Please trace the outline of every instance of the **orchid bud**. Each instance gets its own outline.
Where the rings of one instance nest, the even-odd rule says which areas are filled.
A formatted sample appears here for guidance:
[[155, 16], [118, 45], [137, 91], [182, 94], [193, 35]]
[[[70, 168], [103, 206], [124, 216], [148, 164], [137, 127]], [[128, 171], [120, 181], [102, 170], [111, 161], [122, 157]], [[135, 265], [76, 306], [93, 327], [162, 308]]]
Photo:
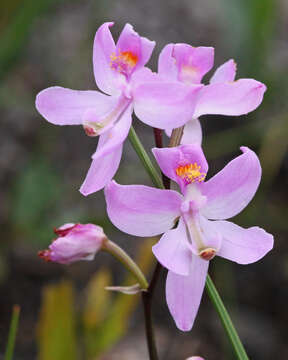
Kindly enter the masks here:
[[68, 223], [54, 230], [55, 234], [59, 236], [55, 239], [54, 239], [49, 247], [49, 249], [41, 251], [37, 254], [44, 260], [50, 262], [55, 262], [63, 264], [68, 264], [82, 260], [93, 260], [95, 255], [102, 246], [104, 241], [107, 240], [102, 228], [93, 224], [79, 224]]

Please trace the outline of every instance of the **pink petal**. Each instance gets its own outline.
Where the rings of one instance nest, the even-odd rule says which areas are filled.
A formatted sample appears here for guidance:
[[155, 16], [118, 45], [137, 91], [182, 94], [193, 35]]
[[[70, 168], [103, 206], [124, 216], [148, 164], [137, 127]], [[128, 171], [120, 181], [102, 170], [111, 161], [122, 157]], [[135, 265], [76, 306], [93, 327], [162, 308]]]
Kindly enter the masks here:
[[233, 82], [219, 83], [215, 83], [205, 86], [200, 92], [199, 99], [196, 106], [194, 117], [199, 117], [205, 114], [217, 114], [234, 116], [246, 114], [256, 109], [262, 101], [264, 93], [266, 90], [266, 86], [258, 81], [251, 79], [241, 79]]
[[172, 82], [167, 83], [159, 80], [156, 81], [139, 85], [133, 92], [134, 102], [134, 111], [139, 119], [148, 125], [162, 129], [179, 127], [183, 125], [192, 118], [198, 97], [199, 90], [201, 89], [202, 85], [185, 86], [184, 84]]
[[203, 195], [207, 197], [207, 204], [201, 209], [201, 213], [207, 218], [220, 220], [229, 218], [235, 216], [246, 207], [253, 197], [259, 185], [261, 177], [261, 168], [259, 160], [257, 156], [253, 151], [246, 147], [241, 147], [243, 154], [237, 157], [230, 162], [217, 174], [206, 182], [201, 185], [201, 191]]
[[128, 135], [131, 126], [132, 120], [131, 114], [132, 112], [132, 106], [130, 105], [124, 112], [121, 117], [116, 123], [116, 124], [112, 126], [110, 130], [100, 136], [96, 152], [94, 153], [92, 157], [94, 160], [103, 156], [104, 156], [112, 151], [120, 145], [122, 145]]
[[96, 157], [98, 158], [93, 159], [89, 170], [83, 183], [79, 191], [85, 196], [95, 192], [102, 189], [113, 177], [118, 169], [122, 154], [122, 144], [115, 148], [109, 153], [104, 156]]
[[180, 217], [179, 223], [176, 229], [169, 230], [163, 235], [157, 244], [152, 247], [152, 250], [155, 256], [161, 264], [169, 270], [180, 275], [188, 275], [189, 273], [190, 266], [192, 254], [190, 249], [188, 245], [188, 241], [186, 233], [186, 228], [185, 224]]
[[149, 82], [158, 81], [160, 80], [158, 74], [152, 72], [149, 68], [145, 67], [142, 68], [132, 74], [130, 82], [130, 87], [134, 89], [132, 91], [138, 87], [141, 83], [145, 83]]
[[159, 72], [160, 75], [170, 79], [177, 79], [187, 84], [200, 83], [204, 75], [212, 68], [214, 60], [214, 49], [211, 47], [193, 47], [187, 44], [180, 44], [169, 44], [163, 49], [159, 57], [159, 62], [158, 66]]
[[95, 108], [88, 108], [83, 115], [83, 125], [86, 132], [88, 131], [88, 134], [92, 133], [92, 136], [102, 135], [116, 125], [119, 120], [127, 111], [127, 109], [131, 109], [129, 111], [130, 114], [132, 112], [131, 105], [131, 101], [124, 96], [118, 97], [110, 97], [114, 100], [113, 106], [110, 107], [108, 112], [99, 114], [99, 109]]
[[225, 221], [209, 221], [211, 229], [218, 232], [222, 237], [222, 245], [217, 255], [240, 264], [247, 264], [255, 262], [259, 260], [267, 254], [273, 247], [274, 240], [272, 235], [268, 233], [264, 230], [258, 227], [252, 227], [245, 229], [231, 222]]
[[175, 220], [180, 214], [181, 198], [180, 194], [171, 190], [162, 190], [140, 185], [120, 185], [113, 181], [105, 187], [105, 193], [108, 215], [112, 223], [122, 231], [132, 235], [141, 236], [153, 236], [163, 233], [174, 226]]
[[237, 65], [233, 59], [231, 59], [226, 62], [217, 68], [210, 80], [210, 84], [217, 83], [229, 82], [233, 82], [234, 80], [236, 75]]
[[193, 144], [188, 145], [182, 145], [177, 147], [167, 148], [153, 148], [152, 151], [160, 167], [162, 172], [168, 177], [178, 183], [182, 191], [183, 192], [188, 183], [185, 179], [177, 175], [176, 170], [179, 166], [183, 166], [196, 163], [200, 166], [201, 173], [207, 173], [208, 169], [208, 164], [204, 155], [202, 149], [199, 145]]
[[138, 60], [136, 68], [144, 66], [149, 60], [151, 56], [153, 49], [155, 45], [155, 42], [148, 39], [144, 37], [140, 37], [138, 33], [134, 31], [133, 27], [129, 24], [126, 24], [121, 33], [118, 40], [117, 45], [117, 49], [122, 52], [128, 51], [132, 53], [137, 56]]
[[203, 260], [197, 256], [193, 255], [191, 264], [190, 275], [186, 276], [179, 275], [169, 271], [167, 276], [166, 285], [166, 299], [171, 314], [178, 328], [183, 331], [189, 331], [192, 327], [197, 314], [201, 299], [205, 284], [209, 263], [208, 261]]
[[204, 75], [213, 67], [214, 59], [214, 48], [210, 47], [193, 47], [187, 44], [175, 44], [173, 51], [173, 57], [175, 58], [179, 73], [178, 74], [178, 79], [183, 82], [191, 84], [196, 83], [200, 83]]
[[197, 145], [201, 146], [202, 142], [202, 130], [200, 122], [198, 119], [193, 119], [186, 123], [186, 124], [184, 128], [183, 135], [181, 140], [181, 144], [197, 144]]
[[36, 98], [36, 107], [39, 113], [49, 122], [58, 125], [77, 125], [82, 124], [83, 116], [88, 108], [93, 108], [99, 116], [108, 112], [111, 107], [115, 106], [117, 99], [103, 94], [97, 91], [85, 91], [73, 90], [57, 86], [55, 87], [51, 87], [41, 91]]
[[93, 62], [94, 74], [97, 86], [104, 92], [110, 95], [117, 95], [121, 92], [117, 85], [120, 81], [121, 75], [113, 70], [111, 66], [111, 57], [116, 51], [116, 47], [113, 38], [109, 29], [109, 27], [113, 26], [114, 22], [106, 22], [97, 30], [94, 41], [93, 56]]
[[158, 73], [162, 76], [170, 80], [172, 80], [176, 81], [178, 78], [178, 69], [175, 63], [175, 58], [173, 58], [173, 53], [174, 45], [176, 44], [169, 44], [164, 47], [159, 56], [158, 63]]
[[165, 129], [165, 132], [168, 137], [170, 137], [172, 134], [173, 129]]

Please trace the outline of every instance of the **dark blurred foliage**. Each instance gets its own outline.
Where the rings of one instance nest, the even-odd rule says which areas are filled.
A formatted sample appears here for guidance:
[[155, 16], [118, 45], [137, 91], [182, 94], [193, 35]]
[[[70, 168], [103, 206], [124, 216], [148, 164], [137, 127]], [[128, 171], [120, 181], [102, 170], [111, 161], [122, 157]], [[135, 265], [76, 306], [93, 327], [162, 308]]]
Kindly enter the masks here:
[[[239, 152], [239, 145], [251, 146], [260, 156], [263, 169], [263, 179], [258, 193], [247, 209], [234, 220], [241, 226], [259, 225], [275, 235], [275, 248], [263, 261], [246, 267], [216, 259], [212, 263], [211, 272], [252, 359], [286, 359], [288, 355], [286, 340], [288, 318], [287, 305], [288, 297], [287, 192], [288, 178], [287, 143], [288, 136], [287, 75], [288, 47], [287, 41], [288, 5], [285, 0], [193, 0], [127, 1], [57, 0], [2, 0], [0, 4], [0, 112], [1, 120], [0, 143], [1, 222], [0, 265], [0, 357], [4, 350], [12, 305], [16, 303], [22, 307], [15, 359], [86, 359], [85, 351], [91, 359], [102, 352], [101, 359], [147, 359], [141, 309], [130, 317], [137, 300], [105, 295], [102, 289], [104, 283], [121, 284], [126, 275], [110, 257], [100, 254], [94, 263], [83, 263], [65, 267], [41, 263], [36, 256], [38, 250], [47, 247], [53, 235], [51, 229], [66, 222], [94, 222], [104, 227], [107, 234], [135, 257], [144, 241], [130, 237], [117, 231], [107, 220], [103, 192], [85, 198], [77, 191], [90, 164], [90, 157], [96, 146], [95, 139], [88, 138], [80, 127], [57, 127], [46, 122], [35, 110], [34, 99], [39, 91], [51, 85], [59, 85], [76, 89], [95, 89], [92, 67], [92, 45], [95, 32], [99, 25], [108, 20], [116, 21], [112, 31], [116, 37], [126, 21], [131, 23], [140, 34], [156, 41], [157, 45], [150, 64], [156, 71], [157, 58], [162, 47], [168, 42], [186, 42], [195, 45], [214, 46], [216, 50], [215, 66], [219, 65], [232, 57], [238, 64], [238, 77], [252, 77], [267, 84], [268, 89], [262, 105], [250, 115], [236, 118], [211, 116], [201, 119], [204, 130], [204, 149], [210, 164], [210, 175], [222, 168], [224, 164]], [[160, 353], [166, 360], [182, 359], [197, 353], [210, 360], [233, 359], [230, 347], [210, 302], [204, 296], [194, 328], [191, 333], [182, 333], [176, 329], [166, 307], [164, 297], [164, 279], [161, 280], [155, 298], [154, 313]], [[151, 183], [128, 142], [116, 179], [121, 183]], [[135, 126], [141, 139], [149, 150], [153, 145], [152, 130], [136, 120]], [[142, 261], [148, 275], [152, 259], [149, 255]], [[110, 310], [117, 320], [111, 319]]]

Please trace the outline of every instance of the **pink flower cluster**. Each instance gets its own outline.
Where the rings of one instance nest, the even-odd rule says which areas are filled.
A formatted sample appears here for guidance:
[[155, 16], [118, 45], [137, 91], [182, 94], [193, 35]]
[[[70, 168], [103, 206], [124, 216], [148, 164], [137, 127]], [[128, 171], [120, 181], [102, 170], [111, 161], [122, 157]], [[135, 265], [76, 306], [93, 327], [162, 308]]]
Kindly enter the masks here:
[[95, 81], [101, 92], [94, 90], [83, 91], [64, 88], [56, 86], [45, 89], [38, 94], [36, 100], [36, 108], [45, 119], [56, 125], [82, 125], [88, 136], [100, 136], [96, 152], [92, 156], [92, 163], [85, 180], [80, 190], [84, 196], [104, 188], [114, 176], [121, 160], [123, 144], [128, 134], [132, 120], [131, 116], [133, 109], [137, 117], [144, 123], [153, 127], [166, 130], [168, 134], [175, 128], [186, 124], [182, 143], [201, 143], [201, 130], [198, 118], [205, 114], [242, 115], [254, 110], [261, 102], [267, 86], [253, 79], [242, 79], [235, 81], [236, 66], [233, 60], [228, 61], [217, 69], [207, 85], [201, 84], [203, 76], [212, 68], [214, 60], [214, 49], [210, 47], [195, 47], [185, 44], [168, 44], [162, 51], [159, 58], [158, 73], [154, 73], [145, 66], [149, 59], [156, 43], [138, 35], [130, 24], [126, 24], [115, 45], [109, 29], [114, 23], [104, 23], [96, 33], [93, 52], [93, 61]]
[[[186, 331], [191, 329], [200, 303], [210, 260], [216, 255], [241, 264], [247, 264], [260, 260], [273, 246], [273, 236], [259, 227], [243, 228], [227, 220], [241, 212], [253, 198], [261, 178], [261, 168], [257, 155], [248, 147], [241, 147], [242, 154], [230, 162], [217, 174], [206, 181], [208, 164], [201, 148], [202, 132], [199, 117], [206, 114], [239, 115], [246, 114], [257, 108], [262, 101], [266, 86], [253, 79], [240, 79], [235, 81], [236, 65], [233, 60], [227, 61], [216, 70], [206, 85], [202, 83], [203, 76], [211, 70], [214, 60], [214, 49], [210, 47], [195, 47], [185, 44], [167, 44], [159, 55], [158, 72], [154, 74], [146, 65], [156, 43], [136, 34], [131, 25], [126, 24], [115, 45], [109, 29], [114, 23], [104, 23], [97, 31], [94, 42], [93, 59], [95, 82], [102, 92], [73, 90], [60, 87], [51, 87], [40, 92], [36, 100], [36, 106], [41, 115], [55, 125], [82, 125], [88, 136], [99, 136], [97, 148], [92, 157], [91, 166], [80, 190], [85, 196], [105, 187], [108, 216], [114, 225], [124, 232], [137, 236], [153, 236], [163, 234], [159, 241], [153, 248], [153, 253], [161, 264], [169, 270], [166, 285], [166, 296], [169, 309], [179, 329]], [[169, 137], [173, 129], [185, 125], [181, 145], [173, 148], [156, 148], [152, 150], [161, 171], [178, 185], [181, 192], [168, 189], [164, 190], [140, 185], [120, 185], [112, 180], [119, 166], [123, 145], [131, 127], [133, 110], [138, 118], [147, 125], [164, 130]], [[91, 225], [73, 225], [56, 230], [59, 237], [40, 255], [46, 259], [62, 263], [69, 263], [77, 260], [93, 258], [105, 236], [101, 228]]]

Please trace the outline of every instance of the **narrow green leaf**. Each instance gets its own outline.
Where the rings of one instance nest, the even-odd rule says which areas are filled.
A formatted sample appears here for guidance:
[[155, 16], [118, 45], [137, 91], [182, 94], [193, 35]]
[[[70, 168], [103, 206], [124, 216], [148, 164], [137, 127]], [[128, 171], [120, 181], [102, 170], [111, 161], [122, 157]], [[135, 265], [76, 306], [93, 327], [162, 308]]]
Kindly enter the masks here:
[[20, 307], [18, 305], [14, 305], [13, 309], [12, 314], [9, 332], [8, 339], [4, 360], [12, 360], [14, 351], [15, 343], [17, 332], [19, 320], [20, 311]]
[[207, 275], [206, 282], [206, 290], [219, 316], [223, 326], [230, 341], [239, 360], [249, 360], [249, 359], [244, 348], [236, 330], [229, 315], [213, 282], [209, 275]]

